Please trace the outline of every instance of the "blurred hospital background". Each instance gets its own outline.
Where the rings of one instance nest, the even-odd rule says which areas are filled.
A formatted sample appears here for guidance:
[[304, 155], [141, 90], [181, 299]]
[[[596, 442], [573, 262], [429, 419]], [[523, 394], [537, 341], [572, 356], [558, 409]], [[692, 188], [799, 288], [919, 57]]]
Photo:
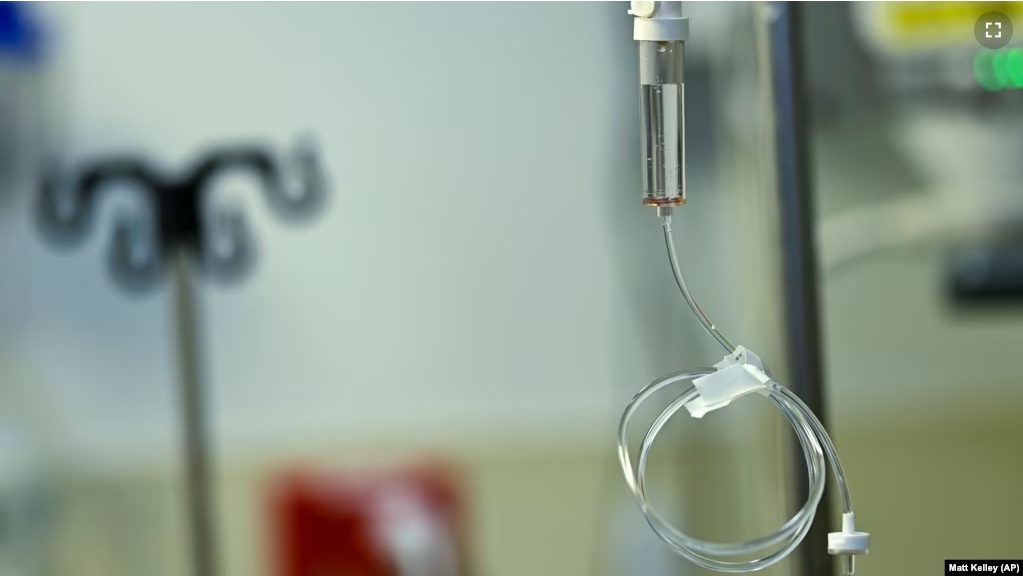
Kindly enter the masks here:
[[[111, 277], [107, 258], [118, 215], [140, 213], [139, 195], [127, 189], [103, 195], [84, 240], [66, 251], [46, 240], [34, 215], [46, 160], [70, 170], [115, 158], [139, 158], [168, 174], [183, 174], [204, 151], [252, 141], [285, 152], [300, 138], [313, 138], [329, 193], [316, 216], [291, 227], [273, 212], [254, 178], [230, 174], [216, 181], [216, 201], [244, 214], [258, 263], [239, 283], [195, 279], [203, 391], [208, 404], [216, 552], [222, 576], [688, 576], [708, 574], [677, 558], [652, 533], [625, 488], [615, 457], [617, 417], [634, 392], [663, 373], [714, 364], [721, 356], [687, 311], [668, 269], [657, 219], [642, 205], [637, 53], [626, 3], [428, 3], [0, 3], [0, 576], [195, 576], [190, 556], [175, 321], [170, 277], [145, 294], [127, 293]], [[1016, 39], [994, 51], [973, 38], [976, 18], [992, 9], [1023, 26], [1023, 5], [1012, 3], [840, 3], [800, 3], [800, 58], [810, 142], [805, 163], [811, 175], [826, 421], [849, 477], [860, 527], [872, 533], [872, 552], [857, 563], [859, 574], [914, 574], [947, 558], [1002, 558], [1023, 556], [1019, 519], [1023, 514], [1023, 383], [1017, 365], [1023, 346], [1023, 55]], [[771, 4], [684, 2], [692, 27], [686, 55], [688, 205], [676, 212], [678, 250], [695, 296], [729, 338], [760, 353], [784, 383], [786, 353], [778, 198], [766, 23], [773, 17]], [[688, 534], [736, 541], [772, 531], [795, 511], [796, 469], [788, 423], [756, 395], [700, 421], [680, 416], [654, 451], [649, 481], [653, 498]], [[802, 574], [798, 553], [768, 574]]]

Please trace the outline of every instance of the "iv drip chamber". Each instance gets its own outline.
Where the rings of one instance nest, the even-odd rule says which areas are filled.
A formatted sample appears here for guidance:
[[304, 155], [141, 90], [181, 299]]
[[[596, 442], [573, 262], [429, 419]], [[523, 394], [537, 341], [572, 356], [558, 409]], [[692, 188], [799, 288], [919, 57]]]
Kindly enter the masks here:
[[685, 203], [684, 126], [684, 88], [683, 77], [684, 43], [680, 41], [671, 42], [641, 41], [639, 45], [640, 62], [642, 151], [644, 165], [643, 176], [643, 204], [658, 207], [678, 206]]

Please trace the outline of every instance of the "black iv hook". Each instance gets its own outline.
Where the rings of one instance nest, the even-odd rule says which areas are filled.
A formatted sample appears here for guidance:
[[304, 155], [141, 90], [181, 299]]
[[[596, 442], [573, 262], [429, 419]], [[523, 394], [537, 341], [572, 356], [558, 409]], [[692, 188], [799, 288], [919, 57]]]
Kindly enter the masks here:
[[152, 231], [147, 231], [145, 215], [121, 216], [115, 226], [107, 263], [117, 285], [127, 292], [139, 294], [156, 288], [168, 267], [171, 271], [177, 346], [188, 507], [194, 576], [216, 576], [221, 569], [218, 563], [211, 449], [200, 368], [199, 324], [192, 275], [194, 265], [206, 277], [224, 281], [239, 281], [251, 267], [252, 241], [241, 214], [205, 214], [212, 209], [208, 200], [214, 178], [229, 172], [248, 172], [255, 175], [273, 212], [287, 221], [302, 221], [319, 212], [326, 194], [326, 182], [314, 146], [305, 142], [283, 157], [258, 146], [242, 146], [217, 149], [200, 156], [184, 177], [173, 177], [155, 169], [141, 159], [129, 157], [109, 159], [84, 166], [78, 173], [69, 176], [54, 165], [44, 172], [35, 215], [43, 235], [58, 246], [69, 247], [84, 242], [95, 222], [102, 191], [127, 184], [142, 194], [151, 213]]

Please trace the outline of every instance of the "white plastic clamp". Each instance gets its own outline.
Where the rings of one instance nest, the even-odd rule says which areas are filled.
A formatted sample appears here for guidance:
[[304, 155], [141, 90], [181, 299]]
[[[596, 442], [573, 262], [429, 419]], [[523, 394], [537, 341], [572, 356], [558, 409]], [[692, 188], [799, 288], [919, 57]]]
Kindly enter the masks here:
[[767, 395], [772, 379], [766, 374], [761, 358], [739, 345], [734, 352], [715, 365], [716, 371], [693, 381], [699, 395], [685, 405], [693, 418], [701, 418], [709, 412], [726, 406], [736, 399], [755, 392]]
[[828, 534], [828, 553], [834, 555], [857, 555], [869, 553], [869, 533], [855, 531], [854, 516], [852, 512], [843, 514], [842, 531]]

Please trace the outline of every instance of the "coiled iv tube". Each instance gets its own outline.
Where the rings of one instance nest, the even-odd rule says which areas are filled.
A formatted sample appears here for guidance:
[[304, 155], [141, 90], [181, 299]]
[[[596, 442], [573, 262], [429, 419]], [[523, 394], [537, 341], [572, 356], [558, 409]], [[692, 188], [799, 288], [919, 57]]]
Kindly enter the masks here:
[[[618, 453], [619, 461], [629, 489], [654, 532], [679, 555], [701, 567], [720, 572], [747, 573], [765, 569], [781, 561], [799, 545], [810, 529], [824, 492], [826, 477], [825, 456], [831, 466], [837, 482], [847, 529], [852, 529], [852, 504], [845, 476], [834, 446], [819, 420], [795, 394], [774, 382], [769, 382], [767, 396], [793, 426], [806, 460], [810, 487], [807, 501], [795, 515], [773, 534], [741, 543], [721, 543], [705, 541], [688, 536], [670, 524], [653, 509], [647, 497], [646, 470], [650, 451], [657, 436], [671, 417], [699, 394], [692, 380], [713, 373], [713, 368], [672, 373], [657, 379], [645, 387], [629, 402], [620, 421]], [[628, 443], [629, 422], [639, 406], [657, 392], [670, 386], [683, 383], [687, 385], [686, 389], [659, 414], [644, 436], [639, 450], [637, 466], [633, 466]], [[708, 334], [730, 354], [736, 349], [717, 329], [696, 303], [687, 287], [676, 256], [671, 227], [671, 215], [664, 214], [662, 224], [668, 257], [675, 280], [685, 300]], [[842, 574], [850, 576], [854, 575], [854, 556], [846, 555]], [[753, 560], [739, 560], [753, 556]]]

